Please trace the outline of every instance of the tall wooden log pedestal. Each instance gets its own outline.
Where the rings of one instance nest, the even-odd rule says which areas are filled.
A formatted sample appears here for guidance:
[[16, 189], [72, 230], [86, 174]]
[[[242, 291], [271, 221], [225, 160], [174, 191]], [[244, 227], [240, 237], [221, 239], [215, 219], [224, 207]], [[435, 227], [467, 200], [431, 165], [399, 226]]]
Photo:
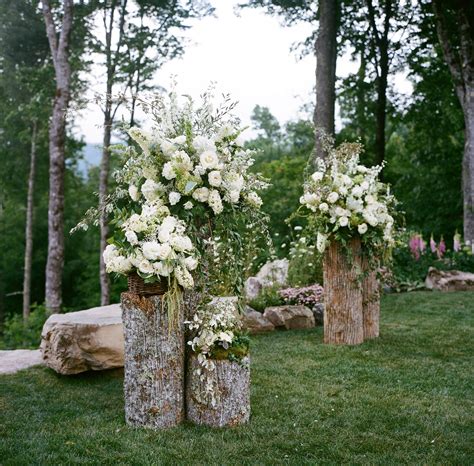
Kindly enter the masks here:
[[348, 245], [351, 251], [351, 259], [349, 260], [346, 253], [338, 242], [332, 241], [326, 250], [324, 258], [324, 290], [325, 302], [324, 325], [324, 343], [353, 345], [362, 343], [364, 339], [363, 318], [361, 263], [361, 244], [359, 238], [353, 238]]
[[211, 400], [204, 396], [206, 380], [201, 380], [196, 371], [199, 367], [196, 354], [190, 354], [188, 365], [188, 376], [186, 390], [186, 413], [188, 419], [196, 424], [214, 427], [230, 427], [248, 423], [250, 415], [250, 359], [246, 356], [241, 363], [226, 360], [214, 360], [215, 370], [211, 372], [210, 379], [214, 387], [214, 405]]
[[184, 401], [185, 348], [184, 327], [182, 320], [177, 328], [169, 328], [167, 311], [162, 296], [143, 297], [133, 293], [127, 292], [121, 295], [122, 314], [125, 344], [124, 363], [124, 379], [125, 415], [127, 424], [155, 429], [161, 429], [175, 426], [183, 421], [185, 416]]
[[375, 270], [369, 270], [369, 264], [367, 258], [362, 258], [362, 266], [365, 273], [362, 285], [363, 317], [363, 327], [364, 339], [370, 339], [379, 337], [380, 307], [380, 284]]

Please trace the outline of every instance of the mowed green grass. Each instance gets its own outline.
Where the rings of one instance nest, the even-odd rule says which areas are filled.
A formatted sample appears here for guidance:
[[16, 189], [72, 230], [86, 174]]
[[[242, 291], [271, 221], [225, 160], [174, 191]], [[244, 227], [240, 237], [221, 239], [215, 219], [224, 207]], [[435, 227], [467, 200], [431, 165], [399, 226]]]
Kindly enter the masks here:
[[122, 371], [113, 371], [62, 378], [46, 368], [36, 368], [0, 378], [0, 465], [53, 464], [206, 464], [227, 465], [250, 464], [470, 464], [474, 464], [473, 399], [473, 339], [474, 293], [414, 293], [383, 297], [381, 338], [355, 347], [337, 347], [322, 345], [322, 330], [277, 332], [252, 338], [252, 417], [249, 425], [232, 429], [217, 430], [188, 424], [163, 432], [133, 429], [126, 426], [123, 419]]

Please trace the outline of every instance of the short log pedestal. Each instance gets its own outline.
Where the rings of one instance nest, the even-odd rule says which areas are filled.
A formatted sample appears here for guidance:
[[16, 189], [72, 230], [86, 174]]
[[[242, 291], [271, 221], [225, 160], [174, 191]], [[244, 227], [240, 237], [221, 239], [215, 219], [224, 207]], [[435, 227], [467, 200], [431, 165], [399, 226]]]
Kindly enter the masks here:
[[362, 284], [363, 323], [363, 327], [364, 339], [370, 339], [379, 337], [380, 307], [380, 286], [376, 270], [370, 270], [368, 261], [366, 257], [363, 257], [362, 262], [362, 266], [365, 273]]
[[191, 353], [188, 366], [188, 377], [186, 391], [186, 404], [187, 418], [196, 424], [214, 427], [230, 427], [248, 423], [250, 415], [250, 360], [247, 356], [240, 362], [232, 362], [228, 360], [214, 360], [215, 370], [210, 372], [210, 379], [214, 387], [214, 403], [202, 395], [205, 391], [206, 380], [202, 380], [195, 370], [200, 367], [196, 355]]
[[361, 244], [359, 238], [352, 238], [348, 244], [352, 258], [348, 259], [347, 254], [337, 241], [332, 241], [326, 250], [324, 258], [324, 292], [325, 302], [324, 325], [324, 343], [333, 344], [344, 344], [353, 345], [362, 343], [364, 339], [363, 320], [361, 261]]
[[127, 424], [155, 429], [161, 429], [175, 426], [184, 420], [184, 393], [185, 349], [184, 325], [181, 319], [178, 328], [169, 328], [167, 311], [162, 295], [145, 297], [126, 291], [121, 297], [122, 315], [125, 345], [124, 360], [124, 379], [125, 415]]

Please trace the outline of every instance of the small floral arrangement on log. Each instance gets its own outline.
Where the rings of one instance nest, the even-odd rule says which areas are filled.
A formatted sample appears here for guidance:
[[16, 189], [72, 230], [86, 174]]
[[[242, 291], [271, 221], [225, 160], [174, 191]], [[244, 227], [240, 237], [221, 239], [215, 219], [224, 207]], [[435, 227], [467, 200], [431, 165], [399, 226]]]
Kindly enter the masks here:
[[214, 360], [226, 359], [232, 361], [240, 362], [249, 352], [249, 338], [241, 331], [241, 319], [238, 313], [236, 304], [232, 299], [224, 298], [217, 298], [206, 305], [201, 306], [191, 320], [186, 322], [187, 327], [192, 333], [192, 339], [187, 342], [197, 356], [199, 367], [195, 373], [205, 384], [205, 388], [200, 395], [206, 403], [210, 401], [213, 406], [216, 402], [215, 381], [212, 374], [215, 369]]
[[317, 233], [317, 248], [322, 254], [330, 240], [337, 240], [344, 243], [352, 237], [359, 236], [364, 247], [370, 250], [390, 248], [394, 244], [393, 231], [394, 220], [393, 215], [396, 201], [387, 184], [382, 183], [378, 179], [382, 166], [374, 166], [369, 168], [361, 164], [360, 157], [364, 147], [359, 143], [344, 143], [336, 148], [332, 145], [332, 141], [324, 140], [325, 148], [328, 155], [326, 160], [318, 158], [316, 162], [317, 170], [310, 177], [304, 186], [304, 193], [299, 202], [315, 215], [310, 215], [310, 220]]
[[[134, 126], [127, 131], [133, 143], [128, 146], [118, 145], [112, 150], [123, 160], [114, 174], [116, 189], [108, 196], [103, 210], [113, 216], [114, 233], [103, 255], [107, 271], [125, 275], [136, 273], [147, 283], [167, 280], [169, 290], [176, 292], [179, 287], [192, 288], [195, 283], [191, 272], [198, 268], [213, 242], [213, 231], [220, 228], [228, 234], [221, 235], [221, 243], [227, 239], [229, 252], [243, 247], [232, 235], [241, 224], [265, 223], [259, 209], [262, 202], [257, 192], [268, 185], [258, 174], [250, 173], [254, 152], [243, 147], [240, 123], [231, 113], [235, 105], [226, 95], [222, 104], [215, 106], [212, 90], [205, 93], [199, 106], [187, 95], [182, 104], [174, 91], [168, 96], [159, 95], [147, 102], [140, 101], [142, 109], [151, 117], [154, 127], [148, 132]], [[91, 223], [97, 224], [102, 211], [90, 209], [81, 223], [75, 228], [86, 228]]]

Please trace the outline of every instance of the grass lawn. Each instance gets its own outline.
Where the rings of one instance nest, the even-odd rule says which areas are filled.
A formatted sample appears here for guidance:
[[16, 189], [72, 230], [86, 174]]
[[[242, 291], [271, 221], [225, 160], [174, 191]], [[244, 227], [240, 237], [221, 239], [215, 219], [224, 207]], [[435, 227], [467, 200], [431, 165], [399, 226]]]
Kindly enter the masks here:
[[65, 377], [44, 368], [35, 368], [8, 376], [0, 376], [0, 465], [93, 463], [100, 464], [339, 464], [474, 464], [474, 412], [473, 347], [474, 293], [450, 293], [416, 292], [383, 297], [381, 338], [355, 347], [331, 347], [322, 344], [322, 330], [277, 332], [252, 338], [252, 416], [250, 424], [236, 429], [218, 430], [188, 425], [162, 432], [132, 429], [126, 426], [123, 419], [122, 370]]

